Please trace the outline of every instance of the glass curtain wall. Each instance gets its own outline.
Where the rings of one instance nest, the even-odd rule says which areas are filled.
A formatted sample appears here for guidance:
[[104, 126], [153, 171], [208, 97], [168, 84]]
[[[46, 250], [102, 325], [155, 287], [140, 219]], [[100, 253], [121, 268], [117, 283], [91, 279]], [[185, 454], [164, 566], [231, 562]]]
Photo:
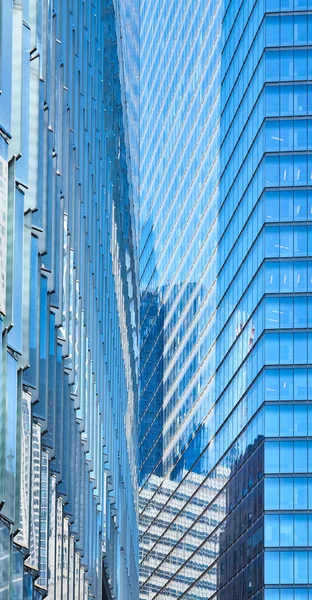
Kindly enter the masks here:
[[312, 499], [312, 383], [310, 366], [312, 359], [312, 227], [312, 49], [312, 5], [306, 0], [169, 0], [141, 0], [140, 139], [141, 158], [140, 237], [141, 328], [140, 469], [140, 600], [164, 599], [267, 600], [307, 600], [312, 598], [312, 556], [309, 513]]
[[127, 122], [123, 117], [119, 52], [115, 9], [111, 0], [67, 1], [0, 0], [0, 325], [2, 336], [0, 355], [0, 600], [84, 600], [102, 597], [103, 589], [109, 600], [138, 600], [137, 462], [136, 451], [138, 388], [137, 303], [133, 204]]

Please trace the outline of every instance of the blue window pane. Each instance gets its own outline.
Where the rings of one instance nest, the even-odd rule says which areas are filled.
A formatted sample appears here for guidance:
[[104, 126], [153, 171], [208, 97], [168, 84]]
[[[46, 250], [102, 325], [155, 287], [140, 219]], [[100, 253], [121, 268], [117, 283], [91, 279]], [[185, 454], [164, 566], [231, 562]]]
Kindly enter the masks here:
[[[280, 545], [283, 547], [289, 547], [293, 546], [294, 533], [293, 530], [293, 514], [280, 514]], [[289, 583], [286, 580], [285, 583]]]
[[280, 172], [279, 185], [283, 187], [284, 186], [292, 186], [294, 183], [294, 157], [291, 155], [280, 155], [280, 161], [279, 159], [280, 167]]
[[285, 588], [281, 590], [280, 595], [280, 600], [293, 600], [294, 598], [294, 590], [291, 588]]
[[308, 470], [306, 470], [310, 473], [312, 473], [312, 445], [311, 441], [308, 441]]
[[285, 121], [281, 121], [280, 129], [281, 129], [280, 133], [281, 139], [280, 150], [283, 151], [289, 151], [293, 150], [294, 146], [294, 124], [293, 120], [283, 120]]
[[266, 185], [268, 186], [275, 187], [279, 185], [279, 157], [277, 156], [267, 156], [266, 159]]
[[281, 473], [291, 473], [293, 472], [294, 464], [293, 459], [294, 461], [293, 448], [293, 443], [289, 441], [281, 441], [280, 444], [280, 469]]
[[307, 479], [304, 477], [300, 478], [294, 478], [294, 510], [304, 510], [308, 508], [308, 490]]
[[312, 360], [312, 336], [311, 332], [308, 332], [307, 336], [308, 338], [308, 363], [311, 364]]
[[279, 471], [279, 443], [275, 441], [268, 441], [265, 445], [265, 473], [275, 473]]
[[308, 351], [307, 342], [307, 334], [305, 333], [297, 332], [295, 333], [294, 334], [294, 355], [293, 360], [295, 364], [306, 364], [307, 362]]
[[312, 508], [312, 478], [308, 478], [308, 507], [310, 511]]
[[294, 410], [294, 435], [297, 436], [306, 436], [307, 434], [307, 405], [295, 405]]
[[308, 553], [304, 552], [296, 551], [294, 554], [294, 580], [297, 584], [301, 584], [308, 583]]
[[267, 51], [266, 54], [266, 81], [278, 81], [279, 77], [279, 52], [277, 51]]
[[272, 547], [279, 546], [279, 514], [273, 515], [265, 515], [265, 546]]
[[297, 328], [303, 328], [307, 327], [307, 298], [305, 297], [300, 297], [300, 296], [294, 298], [294, 327]]
[[294, 74], [294, 64], [293, 51], [291, 50], [283, 50], [281, 53], [281, 61], [280, 68], [281, 70], [280, 75], [281, 81], [289, 81], [293, 80]]
[[264, 384], [265, 400], [279, 400], [279, 371], [274, 369], [266, 369], [265, 372]]
[[280, 232], [278, 226], [267, 227], [265, 233], [265, 256], [270, 257], [279, 257], [280, 241]]
[[293, 298], [287, 297], [281, 297], [280, 300], [280, 327], [288, 329], [293, 327], [294, 318], [293, 309]]
[[280, 480], [280, 506], [281, 510], [292, 510], [294, 505], [294, 498], [293, 491], [294, 487], [293, 478], [283, 478], [283, 476]]
[[293, 291], [293, 262], [283, 261], [280, 265], [280, 291], [284, 293], [291, 292]]
[[298, 50], [294, 51], [294, 79], [297, 80], [302, 80], [307, 78], [307, 51], [305, 50]]
[[307, 263], [304, 261], [296, 261], [294, 264], [294, 292], [300, 292], [302, 293], [307, 291]]
[[265, 217], [267, 222], [275, 222], [279, 221], [279, 192], [273, 191], [269, 191], [264, 194], [265, 212]]
[[284, 334], [280, 334], [280, 363], [283, 364], [292, 364], [293, 362], [293, 334], [291, 333], [282, 333]]
[[307, 589], [299, 589], [301, 588], [294, 590], [294, 600], [309, 600], [308, 593], [309, 595], [309, 590]]
[[266, 45], [269, 46], [278, 46], [279, 44], [279, 40], [277, 35], [276, 34], [276, 28], [277, 22], [276, 17], [267, 17], [266, 20]]
[[297, 115], [306, 115], [307, 113], [307, 86], [305, 85], [295, 85], [294, 88], [294, 114]]
[[293, 400], [293, 395], [294, 393], [293, 388], [294, 384], [293, 375], [293, 369], [281, 369], [280, 372], [280, 399], [283, 400]]
[[293, 229], [291, 226], [285, 226], [281, 228], [280, 235], [280, 256], [285, 257], [293, 256], [293, 244], [294, 240]]
[[293, 45], [294, 30], [293, 16], [291, 15], [282, 15], [280, 19], [281, 37], [281, 45], [284, 46], [289, 46]]
[[265, 552], [265, 584], [274, 584], [279, 583], [279, 552]]
[[308, 468], [307, 461], [308, 458], [307, 453], [307, 443], [304, 441], [295, 441], [294, 444], [294, 469], [296, 473], [303, 472], [301, 473], [306, 473]]
[[297, 221], [306, 221], [307, 219], [307, 191], [305, 190], [295, 190], [294, 193], [294, 220]]
[[266, 151], [271, 152], [279, 152], [280, 140], [279, 121], [267, 121], [265, 129], [265, 145]]
[[279, 362], [279, 334], [277, 333], [266, 334], [265, 345], [265, 360], [267, 364], [278, 364]]
[[[265, 264], [265, 291], [268, 293], [272, 293], [279, 292], [280, 284], [280, 266], [278, 262], [270, 262]], [[311, 269], [311, 290], [312, 288], [312, 267]]]
[[294, 204], [293, 196], [293, 192], [288, 190], [282, 190], [280, 194], [280, 220], [284, 222], [291, 221], [293, 220], [293, 209], [294, 211], [293, 202]]
[[307, 254], [307, 228], [304, 226], [295, 226], [294, 231], [294, 256], [306, 256]]
[[270, 589], [270, 588], [265, 590], [265, 600], [280, 600], [279, 589]]
[[312, 405], [309, 405], [308, 408], [308, 436], [312, 436]]
[[[311, 583], [312, 581], [312, 553], [310, 550], [308, 559], [309, 563], [309, 583]], [[311, 597], [311, 594], [310, 595]]]
[[294, 514], [294, 546], [306, 546], [308, 543], [308, 520], [306, 514]]
[[294, 178], [294, 185], [298, 186], [307, 185], [308, 169], [307, 161], [307, 157], [304, 155], [296, 155], [292, 158], [294, 158], [294, 162], [293, 166], [294, 170], [293, 174]]
[[279, 306], [279, 298], [267, 298], [265, 304], [265, 329], [278, 329], [280, 321], [279, 320], [280, 311]]
[[266, 0], [266, 8], [267, 12], [276, 12], [280, 10], [280, 1], [278, 0]]
[[279, 114], [279, 99], [280, 95], [279, 90], [279, 86], [272, 86], [272, 85], [266, 87], [266, 114], [269, 116], [278, 116]]
[[[283, 116], [292, 116], [294, 111], [294, 107], [293, 103], [294, 101], [293, 90], [293, 86], [291, 85], [284, 85], [280, 87], [280, 115]], [[312, 102], [312, 97], [311, 99], [311, 104]]]
[[293, 10], [294, 3], [293, 0], [281, 0], [281, 11], [283, 11], [284, 12]]
[[312, 544], [312, 514], [309, 514], [308, 517], [308, 543], [310, 547]]
[[279, 406], [274, 405], [270, 406], [265, 406], [265, 435], [269, 437], [277, 437], [279, 434]]
[[294, 399], [297, 400], [306, 400], [307, 398], [307, 370], [305, 369], [301, 369], [297, 368], [295, 369], [294, 370]]
[[294, 44], [297, 45], [306, 45], [307, 43], [307, 19], [306, 15], [295, 15], [294, 18]]
[[288, 406], [282, 405], [280, 407], [280, 435], [283, 436], [293, 436], [294, 432], [294, 422], [293, 409], [293, 405]]
[[265, 479], [265, 510], [279, 510], [279, 504], [280, 500], [279, 499], [280, 495], [279, 484], [279, 478], [275, 477], [269, 477]]
[[293, 583], [294, 577], [294, 561], [293, 552], [280, 552], [280, 583], [285, 584]]

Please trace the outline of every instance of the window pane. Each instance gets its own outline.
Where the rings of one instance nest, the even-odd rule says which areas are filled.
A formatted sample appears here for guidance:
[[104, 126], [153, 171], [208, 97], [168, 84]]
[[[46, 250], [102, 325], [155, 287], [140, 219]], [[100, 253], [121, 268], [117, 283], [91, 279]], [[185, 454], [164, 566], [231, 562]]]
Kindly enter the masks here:
[[284, 584], [288, 584], [293, 582], [293, 552], [281, 552], [280, 555], [280, 582]]
[[265, 442], [265, 473], [274, 473], [278, 472], [279, 468], [279, 443], [275, 441]]
[[279, 583], [279, 552], [265, 552], [265, 583], [270, 584]]
[[305, 478], [294, 478], [294, 509], [297, 510], [302, 510], [307, 509], [307, 479]]
[[306, 546], [308, 543], [308, 523], [306, 514], [298, 514], [294, 516], [294, 546]]
[[265, 515], [265, 545], [273, 547], [279, 546], [279, 514], [275, 515]]
[[279, 478], [274, 477], [270, 478], [265, 478], [265, 510], [279, 510]]
[[285, 547], [289, 547], [293, 546], [293, 515], [291, 514], [281, 514], [280, 517], [280, 545]]
[[293, 496], [293, 478], [288, 478], [282, 477], [280, 480], [280, 506], [281, 510], [289, 510], [293, 509], [293, 503], [294, 505]]

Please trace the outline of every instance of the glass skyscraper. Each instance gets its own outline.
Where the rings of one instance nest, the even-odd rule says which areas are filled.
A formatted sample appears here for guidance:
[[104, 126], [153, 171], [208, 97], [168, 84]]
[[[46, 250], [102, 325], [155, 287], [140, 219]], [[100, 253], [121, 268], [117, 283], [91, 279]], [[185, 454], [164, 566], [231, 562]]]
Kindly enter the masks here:
[[312, 316], [312, 12], [311, 0], [141, 0], [140, 29], [140, 289], [141, 300], [140, 483], [140, 599], [227, 600], [312, 600]]
[[138, 355], [138, 301], [136, 277], [135, 210], [138, 162], [133, 128], [137, 88], [129, 82], [136, 63], [129, 65], [127, 48], [136, 41], [135, 14], [128, 41], [125, 20], [116, 0], [0, 0], [0, 327], [2, 336], [0, 347], [0, 600], [88, 600], [138, 600], [137, 461]]

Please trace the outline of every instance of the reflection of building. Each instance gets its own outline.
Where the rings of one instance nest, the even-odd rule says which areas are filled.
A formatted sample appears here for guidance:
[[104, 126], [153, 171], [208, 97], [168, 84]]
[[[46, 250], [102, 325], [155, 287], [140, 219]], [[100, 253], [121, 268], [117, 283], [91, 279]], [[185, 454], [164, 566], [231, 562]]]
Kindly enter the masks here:
[[[190, 581], [201, 574], [208, 564], [214, 563], [219, 554], [219, 544], [218, 537], [213, 534], [217, 523], [225, 517], [225, 494], [220, 491], [227, 480], [226, 470], [220, 472], [214, 480], [207, 480], [205, 476], [195, 473], [185, 473], [185, 479], [179, 487], [176, 482], [153, 476], [150, 479], [149, 486], [140, 497], [140, 506], [144, 511], [144, 516], [141, 520], [140, 533], [143, 537], [140, 552], [144, 560], [141, 572], [141, 582], [149, 580], [156, 565], [158, 574], [157, 586], [152, 583], [141, 592], [141, 598], [149, 598], [150, 593], [165, 585], [173, 574], [178, 571], [177, 577], [171, 595], [176, 589], [181, 593], [187, 588]], [[211, 589], [216, 590], [214, 576], [211, 582]], [[156, 517], [156, 509], [161, 510], [161, 515]], [[206, 598], [207, 596], [199, 594], [197, 598]]]
[[253, 447], [247, 448], [246, 452], [235, 465], [232, 470], [231, 477], [226, 487], [226, 505], [225, 509], [226, 519], [219, 538], [220, 546], [217, 564], [217, 589], [223, 600], [232, 600], [236, 598], [246, 600], [261, 590], [263, 585], [263, 574], [264, 526], [263, 521], [264, 499], [263, 473], [264, 467], [264, 445], [255, 443]]
[[141, 387], [140, 402], [140, 427], [139, 431], [140, 447], [139, 453], [140, 473], [140, 481], [157, 466], [157, 474], [162, 475], [163, 431], [163, 307], [159, 305], [157, 294], [148, 293], [141, 302], [141, 312], [144, 323], [140, 334], [144, 338], [147, 331], [147, 336], [141, 349], [140, 356], [140, 362], [142, 370], [140, 383]]
[[[0, 365], [0, 600], [85, 600], [89, 598], [111, 600], [138, 600], [137, 459], [138, 354], [138, 305], [136, 271], [136, 241], [133, 204], [137, 201], [137, 142], [131, 138], [131, 154], [128, 145], [135, 123], [138, 81], [129, 92], [131, 69], [138, 66], [138, 56], [126, 51], [121, 41], [127, 1], [119, 12], [119, 1], [71, 2], [0, 2]], [[123, 109], [125, 97], [130, 99], [128, 120]], [[136, 30], [134, 26], [132, 44], [137, 53]]]

